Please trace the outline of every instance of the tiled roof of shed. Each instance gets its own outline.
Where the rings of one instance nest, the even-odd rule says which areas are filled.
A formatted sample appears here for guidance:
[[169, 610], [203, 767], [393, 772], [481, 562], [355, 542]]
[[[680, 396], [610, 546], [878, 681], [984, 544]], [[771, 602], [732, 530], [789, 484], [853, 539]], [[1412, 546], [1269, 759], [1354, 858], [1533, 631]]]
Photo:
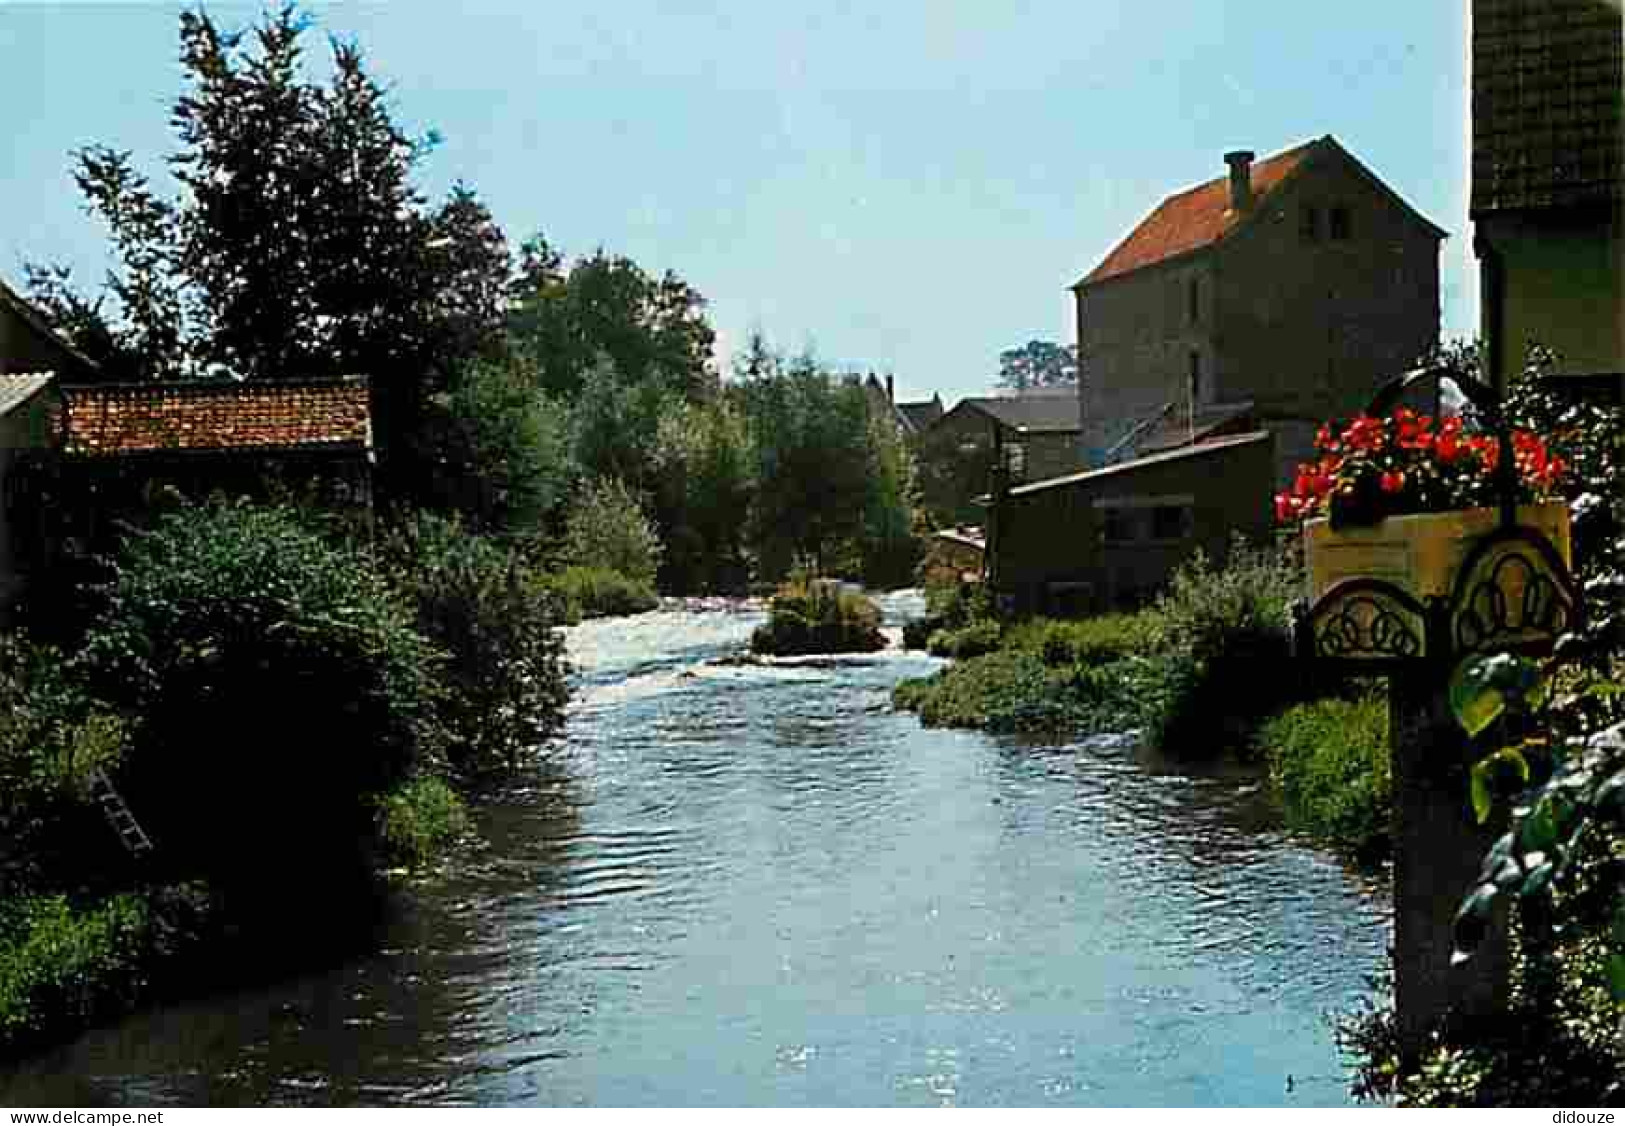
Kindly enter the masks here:
[[1075, 391], [1063, 394], [1037, 394], [1010, 396], [968, 397], [956, 404], [954, 411], [964, 408], [977, 410], [996, 419], [1006, 426], [1033, 432], [1075, 432], [1081, 429], [1079, 399]]
[[[1103, 281], [1211, 245], [1235, 227], [1246, 216], [1231, 210], [1228, 174], [1168, 197], [1087, 275], [1080, 284]], [[1310, 141], [1251, 165], [1251, 179], [1255, 214], [1259, 204], [1321, 141]]]
[[50, 384], [55, 377], [53, 373], [22, 373], [0, 374], [0, 417], [7, 415], [17, 407], [27, 402], [42, 389]]
[[368, 386], [363, 379], [338, 380], [92, 385], [62, 387], [67, 453], [85, 456], [114, 455], [168, 451], [209, 451], [299, 449], [366, 450], [372, 448]]
[[1625, 59], [1625, 26], [1619, 6], [1600, 0], [1473, 0], [1472, 213], [1617, 202], [1625, 198]]
[[1130, 474], [1147, 467], [1190, 458], [1199, 458], [1237, 447], [1272, 440], [1272, 435], [1267, 429], [1231, 436], [1225, 436], [1103, 467], [1043, 480], [1011, 489], [1009, 495], [1020, 496], [1123, 474]]

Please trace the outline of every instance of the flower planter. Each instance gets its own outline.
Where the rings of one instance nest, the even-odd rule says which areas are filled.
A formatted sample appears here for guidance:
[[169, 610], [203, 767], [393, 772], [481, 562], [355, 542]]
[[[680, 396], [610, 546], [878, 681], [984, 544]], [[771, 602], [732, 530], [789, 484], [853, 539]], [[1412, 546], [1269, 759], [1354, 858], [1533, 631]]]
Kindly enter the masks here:
[[[1377, 579], [1392, 583], [1420, 601], [1432, 596], [1449, 597], [1458, 571], [1476, 539], [1496, 529], [1500, 512], [1493, 507], [1390, 517], [1373, 526], [1332, 529], [1327, 518], [1306, 521], [1303, 532], [1310, 604], [1315, 604], [1339, 583], [1351, 579]], [[1568, 508], [1564, 503], [1556, 502], [1518, 507], [1517, 524], [1535, 529], [1550, 541], [1567, 568], [1571, 561]]]

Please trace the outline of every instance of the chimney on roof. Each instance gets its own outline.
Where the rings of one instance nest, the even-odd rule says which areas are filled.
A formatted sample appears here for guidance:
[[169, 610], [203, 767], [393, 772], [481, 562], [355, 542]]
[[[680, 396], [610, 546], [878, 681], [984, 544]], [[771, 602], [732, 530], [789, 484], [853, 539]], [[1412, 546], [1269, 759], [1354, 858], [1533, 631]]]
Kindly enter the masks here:
[[1230, 192], [1231, 209], [1238, 213], [1245, 212], [1251, 208], [1253, 200], [1251, 177], [1251, 165], [1255, 155], [1251, 150], [1239, 150], [1226, 153], [1224, 158], [1229, 168]]
[[886, 375], [886, 387], [887, 397], [889, 402], [895, 403], [894, 378], [892, 374]]

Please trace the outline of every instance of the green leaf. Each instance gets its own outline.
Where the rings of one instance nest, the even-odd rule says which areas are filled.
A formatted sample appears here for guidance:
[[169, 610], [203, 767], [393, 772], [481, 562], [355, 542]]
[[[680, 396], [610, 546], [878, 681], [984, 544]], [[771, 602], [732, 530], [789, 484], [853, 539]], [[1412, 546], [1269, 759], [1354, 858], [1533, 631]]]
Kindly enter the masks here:
[[1541, 685], [1540, 669], [1533, 661], [1511, 654], [1502, 653], [1489, 656], [1474, 656], [1460, 663], [1453, 672], [1449, 687], [1449, 701], [1454, 714], [1470, 736], [1477, 736], [1506, 710], [1525, 710], [1534, 700]]
[[1606, 965], [1606, 972], [1612, 997], [1616, 1002], [1625, 1003], [1625, 953], [1614, 952], [1609, 955]]
[[1456, 915], [1453, 926], [1453, 949], [1451, 965], [1459, 964], [1470, 958], [1488, 932], [1490, 917], [1500, 890], [1493, 884], [1486, 883], [1478, 886], [1463, 902]]
[[1470, 774], [1470, 798], [1477, 822], [1483, 825], [1493, 808], [1494, 796], [1492, 784], [1509, 771], [1515, 772], [1522, 783], [1527, 786], [1531, 776], [1529, 763], [1518, 747], [1506, 747], [1483, 758], [1473, 765]]

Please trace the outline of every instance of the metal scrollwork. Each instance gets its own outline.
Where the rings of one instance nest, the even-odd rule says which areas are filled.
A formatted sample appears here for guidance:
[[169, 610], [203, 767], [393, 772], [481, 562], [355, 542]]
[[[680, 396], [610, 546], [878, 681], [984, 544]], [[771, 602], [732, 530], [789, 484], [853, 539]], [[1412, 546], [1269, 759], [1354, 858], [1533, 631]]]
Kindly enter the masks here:
[[1477, 543], [1459, 572], [1451, 603], [1451, 639], [1458, 655], [1495, 647], [1549, 647], [1574, 622], [1578, 601], [1567, 569], [1547, 538], [1528, 528], [1501, 528]]
[[1307, 627], [1317, 657], [1365, 660], [1403, 660], [1426, 656], [1426, 613], [1419, 603], [1398, 586], [1378, 580], [1361, 579], [1342, 583], [1313, 608]]

